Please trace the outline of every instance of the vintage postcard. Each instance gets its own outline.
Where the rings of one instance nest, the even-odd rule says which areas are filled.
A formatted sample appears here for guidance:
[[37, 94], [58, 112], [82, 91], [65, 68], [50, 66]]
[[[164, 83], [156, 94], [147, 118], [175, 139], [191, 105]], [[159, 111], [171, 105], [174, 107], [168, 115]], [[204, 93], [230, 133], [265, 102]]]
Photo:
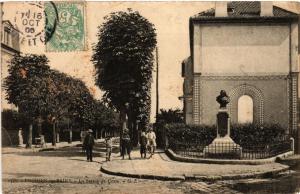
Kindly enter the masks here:
[[1, 1], [1, 164], [1, 191], [6, 194], [25, 193], [162, 193], [300, 193], [300, 67], [299, 63], [300, 23], [300, 3], [294, 1], [83, 1]]

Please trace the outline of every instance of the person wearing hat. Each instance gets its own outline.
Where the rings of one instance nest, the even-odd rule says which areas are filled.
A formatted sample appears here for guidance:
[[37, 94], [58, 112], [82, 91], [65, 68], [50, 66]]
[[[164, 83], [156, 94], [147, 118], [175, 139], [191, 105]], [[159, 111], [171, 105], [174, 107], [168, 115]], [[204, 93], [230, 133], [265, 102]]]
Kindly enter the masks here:
[[129, 160], [131, 160], [131, 155], [130, 157], [131, 149], [131, 142], [129, 134], [129, 131], [126, 127], [123, 131], [122, 140], [122, 151], [121, 156], [122, 154], [122, 158], [123, 160], [125, 155], [126, 151], [129, 157]]
[[93, 161], [92, 157], [93, 159], [93, 149], [94, 143], [95, 145], [93, 134], [92, 134], [93, 132], [91, 128], [90, 130], [89, 128], [88, 133], [85, 137], [84, 140], [83, 145], [86, 151], [87, 161], [90, 162], [88, 161], [92, 162]]

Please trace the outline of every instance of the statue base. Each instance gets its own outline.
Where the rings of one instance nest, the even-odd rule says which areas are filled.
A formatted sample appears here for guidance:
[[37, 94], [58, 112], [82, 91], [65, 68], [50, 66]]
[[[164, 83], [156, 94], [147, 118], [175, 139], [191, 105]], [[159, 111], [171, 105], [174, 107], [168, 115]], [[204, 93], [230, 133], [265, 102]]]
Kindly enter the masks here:
[[207, 157], [211, 158], [230, 159], [235, 158], [239, 159], [241, 156], [242, 149], [240, 145], [236, 144], [230, 137], [230, 136], [227, 135], [223, 137], [218, 137], [214, 139], [212, 143], [204, 148], [204, 156]]

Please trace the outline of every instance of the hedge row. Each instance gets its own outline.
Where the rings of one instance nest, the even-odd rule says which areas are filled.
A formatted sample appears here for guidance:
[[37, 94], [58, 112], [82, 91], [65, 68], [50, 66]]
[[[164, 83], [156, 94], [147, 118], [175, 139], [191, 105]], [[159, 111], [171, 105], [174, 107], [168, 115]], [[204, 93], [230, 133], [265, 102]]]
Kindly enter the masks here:
[[[271, 143], [275, 143], [281, 141], [285, 136], [285, 130], [278, 125], [274, 124], [254, 125], [256, 124], [235, 124], [231, 126], [231, 137], [234, 141], [242, 146], [261, 145], [267, 145]], [[180, 123], [173, 123], [165, 125], [163, 130], [166, 130], [168, 139], [171, 141], [173, 140], [181, 142], [198, 143], [205, 144], [207, 145], [211, 143], [216, 136], [216, 126], [200, 125], [191, 126]]]

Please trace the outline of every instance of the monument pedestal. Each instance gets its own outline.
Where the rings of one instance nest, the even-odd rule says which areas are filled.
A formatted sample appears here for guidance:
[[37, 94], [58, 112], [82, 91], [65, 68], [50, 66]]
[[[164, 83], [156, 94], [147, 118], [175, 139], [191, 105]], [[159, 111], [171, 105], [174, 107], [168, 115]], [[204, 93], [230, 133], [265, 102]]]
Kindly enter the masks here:
[[220, 109], [217, 115], [217, 136], [210, 145], [206, 146], [204, 149], [204, 157], [221, 158], [240, 158], [242, 149], [239, 145], [234, 142], [230, 137], [230, 118], [227, 109]]

